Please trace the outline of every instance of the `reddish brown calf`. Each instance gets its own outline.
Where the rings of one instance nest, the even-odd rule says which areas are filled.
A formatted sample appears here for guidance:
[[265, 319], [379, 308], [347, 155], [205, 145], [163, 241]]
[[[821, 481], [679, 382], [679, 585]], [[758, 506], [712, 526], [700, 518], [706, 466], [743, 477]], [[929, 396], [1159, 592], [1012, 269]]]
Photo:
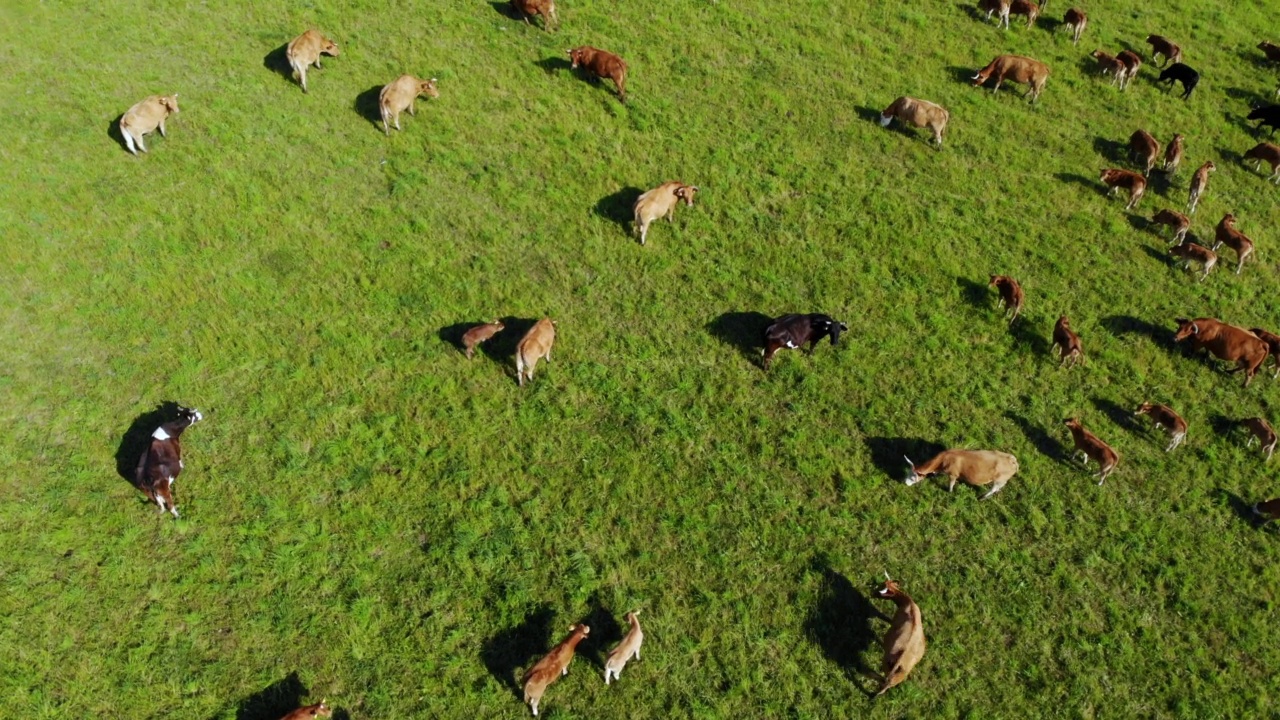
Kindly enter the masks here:
[[568, 51], [572, 69], [583, 67], [594, 76], [598, 78], [608, 78], [615, 84], [619, 98], [624, 103], [626, 102], [625, 85], [627, 70], [627, 65], [622, 58], [606, 51], [589, 46], [582, 46]]

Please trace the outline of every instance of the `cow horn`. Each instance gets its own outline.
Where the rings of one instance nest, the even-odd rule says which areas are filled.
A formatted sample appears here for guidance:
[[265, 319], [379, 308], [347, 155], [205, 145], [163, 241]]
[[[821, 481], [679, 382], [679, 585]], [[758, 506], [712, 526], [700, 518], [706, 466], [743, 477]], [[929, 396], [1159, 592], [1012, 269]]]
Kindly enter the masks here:
[[884, 572], [886, 580], [886, 582], [891, 582], [891, 579], [886, 569]]
[[914, 471], [914, 464], [908, 457], [904, 455], [904, 459], [912, 468]]

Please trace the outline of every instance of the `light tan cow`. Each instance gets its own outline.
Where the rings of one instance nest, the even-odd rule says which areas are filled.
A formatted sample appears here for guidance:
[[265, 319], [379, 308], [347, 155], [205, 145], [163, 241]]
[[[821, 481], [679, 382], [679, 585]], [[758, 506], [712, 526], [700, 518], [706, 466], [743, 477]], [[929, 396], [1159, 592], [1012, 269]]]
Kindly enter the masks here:
[[545, 358], [549, 363], [551, 359], [551, 352], [556, 336], [556, 324], [549, 318], [544, 317], [535, 324], [525, 335], [518, 344], [516, 352], [517, 377], [519, 385], [523, 385], [525, 379], [532, 381], [536, 365], [540, 359]]
[[649, 227], [654, 220], [664, 217], [671, 223], [676, 208], [682, 200], [689, 208], [693, 205], [696, 194], [700, 189], [696, 186], [687, 185], [680, 181], [669, 181], [642, 194], [633, 205], [634, 221], [632, 231], [639, 234], [641, 246], [645, 244]]
[[874, 695], [879, 696], [904, 681], [925, 654], [926, 644], [920, 609], [910, 596], [901, 590], [898, 583], [890, 579], [886, 572], [886, 581], [876, 592], [877, 597], [892, 600], [897, 606], [891, 625], [882, 642], [884, 652], [881, 683]]
[[994, 77], [996, 82], [993, 88], [993, 93], [997, 92], [1003, 81], [1008, 79], [1014, 82], [1027, 84], [1029, 88], [1024, 97], [1029, 95], [1033, 103], [1038, 99], [1046, 84], [1050, 71], [1047, 65], [1037, 60], [1021, 56], [1009, 55], [1002, 55], [995, 58], [972, 78], [973, 85], [980, 86], [986, 83], [988, 79]]
[[379, 95], [379, 107], [385, 134], [389, 135], [389, 121], [400, 131], [399, 114], [407, 109], [410, 115], [415, 115], [415, 101], [421, 94], [438, 100], [437, 79], [422, 80], [406, 73], [383, 88]]
[[339, 56], [339, 49], [336, 44], [314, 29], [310, 29], [289, 42], [286, 51], [286, 56], [293, 71], [293, 77], [299, 80], [303, 90], [307, 93], [306, 71], [313, 63], [317, 68], [321, 68], [321, 55], [329, 55], [335, 57]]
[[177, 92], [169, 96], [152, 95], [133, 106], [121, 117], [119, 128], [129, 150], [136, 156], [138, 148], [147, 153], [143, 139], [144, 135], [158, 129], [163, 137], [167, 137], [165, 129], [165, 121], [169, 115], [178, 113]]
[[949, 117], [948, 111], [941, 106], [928, 101], [903, 96], [896, 99], [880, 116], [880, 125], [887, 127], [895, 117], [902, 122], [915, 127], [926, 127], [932, 131], [934, 142], [941, 148]]
[[625, 667], [629, 660], [633, 658], [639, 660], [644, 634], [637, 617], [640, 611], [636, 610], [627, 613], [625, 617], [631, 627], [624, 639], [609, 653], [606, 661], [604, 675], [607, 686], [610, 681], [610, 675], [615, 679], [620, 679], [620, 673]]

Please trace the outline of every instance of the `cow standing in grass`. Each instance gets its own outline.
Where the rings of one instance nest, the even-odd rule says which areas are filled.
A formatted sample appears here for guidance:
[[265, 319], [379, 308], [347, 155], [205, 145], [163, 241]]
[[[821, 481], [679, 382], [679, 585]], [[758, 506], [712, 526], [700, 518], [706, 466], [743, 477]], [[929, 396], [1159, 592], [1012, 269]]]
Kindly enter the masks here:
[[1037, 101], [1044, 88], [1050, 73], [1048, 66], [1042, 62], [1028, 57], [1009, 55], [1002, 55], [995, 58], [972, 78], [973, 86], [981, 86], [994, 76], [995, 82], [992, 92], [996, 93], [1005, 79], [1029, 85], [1024, 97], [1030, 96], [1032, 102]]
[[1172, 174], [1176, 171], [1181, 162], [1184, 152], [1184, 136], [1181, 134], [1175, 134], [1166, 149], [1163, 167], [1164, 172]]
[[1254, 171], [1260, 170], [1261, 163], [1266, 162], [1271, 168], [1272, 172], [1269, 179], [1280, 185], [1280, 146], [1270, 143], [1264, 142], [1257, 145], [1245, 153], [1243, 157], [1244, 160], [1254, 160]]
[[1266, 343], [1248, 330], [1227, 324], [1214, 318], [1202, 318], [1192, 319], [1177, 318], [1178, 329], [1174, 337], [1175, 342], [1191, 341], [1192, 350], [1206, 349], [1215, 356], [1237, 365], [1229, 373], [1245, 371], [1245, 388], [1250, 384], [1254, 376], [1270, 354], [1270, 348]]
[[1143, 168], [1143, 176], [1149, 176], [1160, 154], [1160, 143], [1147, 131], [1140, 129], [1134, 132], [1129, 139], [1130, 157], [1133, 161]]
[[321, 69], [321, 59], [322, 55], [337, 57], [340, 53], [337, 44], [314, 29], [309, 29], [299, 36], [290, 41], [286, 49], [286, 57], [293, 72], [293, 77], [299, 81], [305, 94], [307, 92], [306, 71], [312, 65]]
[[389, 136], [390, 122], [395, 128], [400, 131], [399, 116], [406, 109], [410, 115], [415, 115], [415, 101], [421, 95], [436, 99], [440, 98], [435, 77], [425, 81], [408, 74], [405, 74], [383, 87], [379, 94], [379, 104], [380, 114], [385, 133]]
[[163, 424], [152, 433], [150, 444], [139, 460], [135, 475], [136, 485], [146, 494], [149, 499], [157, 504], [161, 513], [167, 510], [177, 519], [179, 515], [173, 495], [173, 487], [183, 468], [180, 438], [187, 427], [203, 419], [202, 414], [197, 410], [179, 407], [178, 418]]
[[789, 314], [780, 317], [767, 327], [764, 336], [763, 368], [768, 369], [775, 354], [782, 348], [797, 349], [809, 343], [808, 351], [811, 355], [819, 340], [829, 335], [833, 346], [837, 346], [840, 334], [848, 330], [847, 326], [824, 314]]
[[1109, 197], [1115, 194], [1119, 189], [1126, 189], [1129, 193], [1129, 202], [1124, 209], [1129, 210], [1135, 207], [1145, 193], [1147, 183], [1142, 174], [1122, 169], [1108, 168], [1102, 170], [1100, 174], [1100, 180], [1110, 188], [1107, 193]]
[[1193, 176], [1189, 189], [1189, 197], [1188, 206], [1190, 214], [1194, 214], [1199, 201], [1207, 187], [1209, 180], [1209, 175], [1217, 169], [1212, 161], [1208, 161], [1201, 165], [1197, 170]]
[[1064, 17], [1064, 24], [1073, 34], [1073, 44], [1078, 45], [1082, 34], [1087, 26], [1087, 14], [1082, 10], [1073, 7], [1067, 10]]
[[926, 127], [933, 132], [933, 139], [940, 150], [949, 119], [949, 112], [941, 106], [931, 102], [903, 96], [896, 99], [880, 116], [880, 125], [887, 127], [895, 118], [904, 123], [916, 127]]
[[1236, 217], [1229, 213], [1222, 218], [1215, 231], [1215, 243], [1212, 249], [1216, 251], [1221, 245], [1225, 244], [1236, 252], [1238, 261], [1236, 274], [1240, 274], [1244, 261], [1254, 252], [1254, 242], [1235, 228]]
[[177, 92], [169, 96], [151, 96], [139, 102], [126, 111], [119, 122], [119, 129], [129, 151], [136, 156], [139, 149], [143, 152], [148, 152], [143, 140], [144, 135], [159, 129], [162, 137], [166, 137], [165, 122], [169, 115], [178, 113]]
[[1000, 275], [991, 275], [988, 287], [996, 287], [998, 294], [998, 300], [997, 307], [1003, 307], [1011, 325], [1018, 316], [1024, 301], [1024, 293], [1019, 283], [1012, 277]]

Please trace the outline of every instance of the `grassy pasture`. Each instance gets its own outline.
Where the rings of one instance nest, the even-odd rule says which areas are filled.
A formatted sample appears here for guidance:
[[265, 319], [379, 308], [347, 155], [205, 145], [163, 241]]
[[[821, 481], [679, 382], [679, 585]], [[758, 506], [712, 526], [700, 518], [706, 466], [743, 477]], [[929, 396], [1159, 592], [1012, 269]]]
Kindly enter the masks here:
[[[495, 2], [20, 3], [0, 9], [3, 67], [0, 325], [0, 501], [0, 716], [275, 720], [294, 700], [328, 698], [345, 718], [523, 717], [515, 676], [579, 620], [594, 628], [571, 672], [542, 701], [545, 718], [650, 717], [1265, 717], [1280, 714], [1277, 537], [1245, 522], [1246, 504], [1280, 494], [1280, 483], [1228, 420], [1276, 413], [1277, 383], [1260, 376], [1250, 388], [1171, 345], [1174, 316], [1208, 316], [1279, 329], [1277, 192], [1238, 157], [1256, 142], [1241, 118], [1275, 90], [1276, 73], [1256, 62], [1275, 15], [1264, 2], [1089, 3], [1090, 25], [1079, 48], [1049, 29], [1068, 5], [1055, 0], [1039, 27], [997, 31], [964, 4], [733, 0], [644, 4], [564, 0], [558, 34], [513, 20]], [[1190, 173], [1207, 158], [1219, 164], [1191, 231], [1206, 239], [1225, 211], [1258, 243], [1258, 260], [1234, 277], [1230, 251], [1204, 284], [1170, 266], [1142, 218], [1185, 202]], [[887, 569], [921, 605], [931, 649], [908, 682], [871, 705], [861, 668], [880, 665], [869, 585]], [[162, 519], [120, 475], [166, 400], [207, 412], [185, 437], [186, 469], [176, 489], [182, 520]], [[1095, 178], [1136, 128], [1188, 137], [1183, 170], [1149, 189], [1135, 216], [1102, 196]], [[1002, 448], [1019, 456], [1023, 471], [991, 502], [934, 480], [906, 489], [900, 456], [946, 446]], [[1091, 74], [1090, 50], [1137, 48], [1151, 31], [1174, 38], [1203, 79], [1189, 103], [1155, 86], [1150, 65], [1124, 94]], [[468, 363], [452, 343], [461, 325], [506, 316], [518, 328], [545, 314], [560, 322], [554, 360], [519, 390], [502, 335]], [[768, 375], [756, 363], [761, 315], [826, 311], [851, 326], [840, 347], [781, 354]], [[1039, 106], [972, 88], [963, 79], [1002, 51], [1037, 56], [1054, 70]], [[654, 227], [643, 249], [628, 236], [628, 207], [639, 191], [675, 177], [701, 185], [699, 204]], [[129, 156], [108, 129], [139, 98], [177, 91], [182, 110], [141, 159]], [[369, 99], [403, 71], [439, 79], [441, 93], [384, 138]], [[953, 114], [944, 150], [929, 148], [926, 132], [879, 128], [873, 116], [900, 93], [939, 101]], [[615, 50], [629, 61], [628, 105], [569, 71], [564, 49], [580, 43]], [[1062, 418], [1075, 414], [1122, 453], [1118, 471], [1100, 489], [1068, 455]], [[337, 40], [343, 53], [310, 73], [307, 96], [277, 69], [282, 44], [310, 25]], [[601, 683], [600, 662], [630, 608], [641, 608], [647, 644], [615, 687]], [[1192, 424], [1183, 448], [1165, 455], [1164, 437], [1124, 418], [1143, 398], [1171, 402]], [[1018, 276], [1029, 295], [1023, 321], [1007, 330], [984, 283], [995, 272]], [[1053, 319], [1065, 312], [1084, 340], [1086, 365], [1062, 372], [1047, 352]]]

